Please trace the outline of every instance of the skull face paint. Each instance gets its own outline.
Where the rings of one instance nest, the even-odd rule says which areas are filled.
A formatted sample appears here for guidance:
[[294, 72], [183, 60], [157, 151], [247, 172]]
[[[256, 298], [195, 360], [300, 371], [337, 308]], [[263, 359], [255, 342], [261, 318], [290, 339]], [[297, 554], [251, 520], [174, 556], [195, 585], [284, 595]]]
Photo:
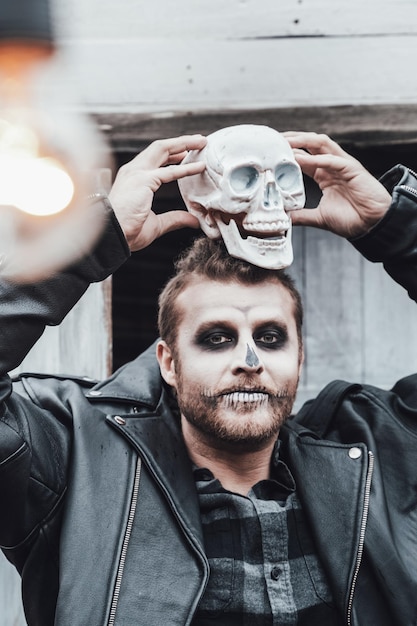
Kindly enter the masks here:
[[247, 366], [250, 367], [256, 367], [258, 366], [260, 362], [258, 357], [253, 349], [247, 343], [247, 349], [245, 361]]
[[198, 218], [200, 226], [207, 236], [214, 239], [222, 237], [230, 255], [267, 269], [278, 269], [289, 266], [293, 260], [291, 234], [292, 228], [290, 211], [304, 207], [305, 195], [301, 170], [286, 139], [277, 131], [266, 126], [248, 125], [237, 125], [217, 131], [207, 137], [207, 145], [202, 151], [190, 151], [184, 162], [204, 161], [207, 167], [203, 173], [179, 180], [178, 184], [187, 209]]

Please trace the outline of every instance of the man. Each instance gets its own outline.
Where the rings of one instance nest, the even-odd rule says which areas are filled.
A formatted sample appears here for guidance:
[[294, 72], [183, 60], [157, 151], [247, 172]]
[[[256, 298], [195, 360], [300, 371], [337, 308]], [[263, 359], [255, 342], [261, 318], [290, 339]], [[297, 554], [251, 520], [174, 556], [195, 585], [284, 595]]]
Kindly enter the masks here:
[[[3, 410], [0, 425], [0, 540], [5, 553], [21, 572], [28, 625], [136, 625], [277, 624], [410, 626], [417, 623], [417, 522], [415, 461], [417, 396], [415, 376], [399, 382], [392, 392], [359, 386], [331, 385], [293, 420], [289, 418], [302, 363], [301, 304], [292, 282], [280, 271], [263, 270], [227, 256], [221, 244], [200, 239], [179, 264], [177, 272], [161, 295], [159, 320], [161, 340], [139, 358], [93, 388], [84, 381], [25, 376], [12, 387], [6, 373], [0, 386]], [[2, 286], [1, 363], [3, 373], [15, 366], [48, 323], [58, 323], [92, 280], [99, 280], [117, 268], [131, 250], [141, 249], [166, 230], [197, 223], [186, 211], [156, 216], [151, 212], [152, 196], [162, 182], [197, 173], [199, 165], [179, 165], [185, 151], [203, 147], [205, 140], [198, 136], [156, 142], [119, 172], [108, 198], [113, 208], [103, 240], [89, 258], [47, 282], [29, 287]], [[324, 193], [318, 209], [294, 212], [293, 222], [325, 228], [346, 237], [371, 260], [384, 262], [387, 271], [417, 299], [417, 179], [403, 167], [395, 168], [384, 181], [392, 195], [328, 137], [307, 133], [288, 134], [302, 169], [316, 180]]]

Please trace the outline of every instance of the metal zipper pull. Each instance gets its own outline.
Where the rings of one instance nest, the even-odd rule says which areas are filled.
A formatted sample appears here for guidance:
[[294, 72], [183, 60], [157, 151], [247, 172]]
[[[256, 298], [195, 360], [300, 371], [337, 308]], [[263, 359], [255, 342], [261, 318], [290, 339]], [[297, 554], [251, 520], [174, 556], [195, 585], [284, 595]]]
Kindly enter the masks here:
[[355, 569], [350, 590], [347, 611], [347, 626], [352, 626], [352, 614], [353, 602], [355, 590], [363, 555], [365, 535], [368, 517], [370, 498], [371, 485], [374, 466], [374, 454], [369, 450], [368, 455], [369, 460], [365, 486], [364, 503], [360, 529], [359, 543], [357, 552]]

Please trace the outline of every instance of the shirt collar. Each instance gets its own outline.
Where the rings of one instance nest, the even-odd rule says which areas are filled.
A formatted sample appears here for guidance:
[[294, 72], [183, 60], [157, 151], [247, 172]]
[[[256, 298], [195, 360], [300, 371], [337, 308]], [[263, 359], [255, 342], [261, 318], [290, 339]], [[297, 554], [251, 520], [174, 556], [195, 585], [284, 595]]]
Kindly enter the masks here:
[[[289, 493], [294, 492], [296, 487], [294, 478], [288, 466], [280, 457], [280, 448], [281, 442], [277, 438], [271, 457], [271, 465], [270, 478], [265, 482], [276, 482], [285, 492]], [[197, 482], [206, 482], [216, 480], [212, 472], [207, 468], [197, 466], [193, 464], [193, 468], [194, 480]]]

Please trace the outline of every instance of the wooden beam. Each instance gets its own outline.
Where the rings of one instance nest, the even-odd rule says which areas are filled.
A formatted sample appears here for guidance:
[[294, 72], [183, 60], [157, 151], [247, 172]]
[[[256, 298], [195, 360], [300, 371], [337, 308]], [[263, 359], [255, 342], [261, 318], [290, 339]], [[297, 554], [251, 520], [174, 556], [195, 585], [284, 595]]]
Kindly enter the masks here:
[[359, 106], [299, 107], [253, 109], [214, 109], [194, 112], [190, 111], [178, 112], [170, 114], [148, 113], [97, 113], [92, 116], [108, 139], [115, 151], [138, 151], [154, 140], [182, 134], [201, 133], [205, 135], [225, 126], [244, 123], [268, 125], [281, 131], [288, 130], [305, 130], [328, 134], [343, 144], [356, 146], [410, 144], [417, 144], [417, 105], [363, 105]]

